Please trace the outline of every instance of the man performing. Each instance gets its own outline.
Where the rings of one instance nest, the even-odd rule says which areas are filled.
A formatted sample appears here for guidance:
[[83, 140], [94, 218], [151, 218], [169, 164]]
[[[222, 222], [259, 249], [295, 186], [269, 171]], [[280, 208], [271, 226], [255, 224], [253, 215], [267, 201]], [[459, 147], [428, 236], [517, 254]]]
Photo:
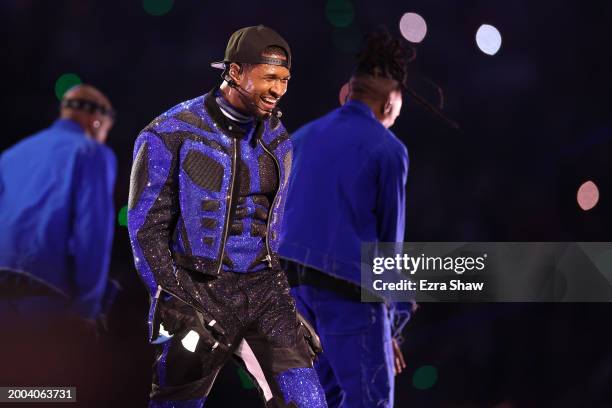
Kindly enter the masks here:
[[369, 35], [364, 49], [358, 56], [358, 65], [350, 80], [348, 100], [343, 106], [299, 129], [293, 137], [294, 149], [293, 167], [281, 236], [280, 256], [287, 259], [287, 270], [298, 309], [313, 325], [320, 336], [324, 352], [315, 365], [330, 407], [356, 408], [365, 407], [393, 407], [394, 372], [399, 373], [405, 366], [397, 339], [410, 314], [410, 304], [360, 303], [360, 252], [362, 242], [402, 242], [404, 235], [405, 189], [408, 166], [407, 149], [388, 128], [393, 125], [401, 110], [403, 88], [406, 75], [406, 52], [399, 41], [392, 39], [386, 31], [382, 30]]
[[[3, 152], [0, 158], [0, 212], [2, 216], [2, 231], [0, 235], [0, 289], [2, 296], [0, 312], [19, 318], [27, 316], [64, 317], [77, 316], [86, 328], [95, 329], [93, 321], [99, 313], [107, 281], [114, 225], [113, 193], [116, 173], [116, 160], [113, 152], [104, 144], [114, 121], [114, 112], [107, 97], [90, 85], [77, 85], [66, 92], [61, 103], [61, 117], [50, 127], [25, 139]], [[38, 319], [37, 324], [48, 320]]]
[[273, 30], [260, 25], [237, 30], [229, 40], [223, 61], [212, 66], [223, 68], [222, 85], [203, 96], [180, 104], [158, 117], [141, 132], [135, 144], [128, 211], [128, 225], [137, 269], [148, 289], [151, 299], [149, 318], [150, 340], [158, 345], [149, 407], [202, 407], [220, 369], [232, 355], [250, 374], [268, 407], [326, 407], [324, 394], [312, 365], [315, 352], [319, 351], [318, 337], [298, 314], [276, 254], [291, 161], [291, 146], [287, 133], [279, 119], [278, 102], [285, 93], [290, 75], [291, 53], [287, 42]]

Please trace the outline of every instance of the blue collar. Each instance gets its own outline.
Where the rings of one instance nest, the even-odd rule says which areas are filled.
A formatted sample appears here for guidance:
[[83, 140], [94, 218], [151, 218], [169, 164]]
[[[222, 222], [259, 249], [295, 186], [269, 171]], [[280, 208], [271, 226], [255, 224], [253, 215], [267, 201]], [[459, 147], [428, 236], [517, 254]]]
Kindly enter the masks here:
[[343, 104], [342, 109], [350, 110], [370, 117], [376, 120], [376, 117], [370, 107], [366, 104], [360, 101], [356, 100], [351, 100]]
[[82, 134], [84, 131], [82, 127], [75, 121], [70, 119], [57, 119], [53, 124], [51, 127], [55, 129], [65, 130], [66, 131], [77, 132]]

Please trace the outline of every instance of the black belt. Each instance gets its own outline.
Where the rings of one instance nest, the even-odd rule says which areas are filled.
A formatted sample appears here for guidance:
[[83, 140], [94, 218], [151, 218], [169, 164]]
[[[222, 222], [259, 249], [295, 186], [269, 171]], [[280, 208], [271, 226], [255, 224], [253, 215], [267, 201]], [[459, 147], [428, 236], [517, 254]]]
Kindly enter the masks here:
[[345, 280], [337, 278], [313, 268], [291, 261], [283, 259], [281, 264], [285, 270], [290, 287], [294, 287], [302, 285], [306, 285], [322, 289], [331, 291], [340, 296], [355, 301], [361, 301], [361, 288], [357, 285]]

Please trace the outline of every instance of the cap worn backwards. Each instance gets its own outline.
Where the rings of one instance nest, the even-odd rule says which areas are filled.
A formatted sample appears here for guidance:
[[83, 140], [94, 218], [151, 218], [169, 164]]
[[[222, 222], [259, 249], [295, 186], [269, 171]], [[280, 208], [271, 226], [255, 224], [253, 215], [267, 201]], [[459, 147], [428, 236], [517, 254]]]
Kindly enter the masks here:
[[[277, 33], [273, 30], [262, 25], [241, 28], [233, 33], [230, 38], [227, 45], [223, 61], [219, 61], [211, 63], [212, 68], [224, 69], [228, 63], [234, 62], [238, 63], [261, 64], [266, 64], [283, 66], [289, 69], [291, 68], [291, 52], [288, 43]], [[271, 46], [281, 47], [285, 52], [288, 58], [284, 59], [275, 58], [264, 55], [264, 51]]]

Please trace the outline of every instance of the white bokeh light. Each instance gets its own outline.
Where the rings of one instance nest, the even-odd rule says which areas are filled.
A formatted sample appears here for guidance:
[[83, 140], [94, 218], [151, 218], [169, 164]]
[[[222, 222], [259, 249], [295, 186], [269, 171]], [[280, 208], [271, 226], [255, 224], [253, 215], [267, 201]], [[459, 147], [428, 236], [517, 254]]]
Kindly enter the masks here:
[[502, 42], [501, 33], [493, 26], [486, 24], [481, 25], [476, 34], [476, 41], [479, 48], [483, 53], [490, 55], [495, 55], [499, 50], [501, 46]]
[[579, 187], [577, 194], [577, 200], [579, 205], [582, 210], [587, 211], [591, 209], [596, 206], [599, 200], [599, 191], [597, 185], [591, 181], [587, 181]]
[[426, 35], [427, 31], [427, 26], [425, 21], [419, 14], [413, 13], [406, 13], [401, 17], [399, 25], [400, 31], [403, 37], [407, 40], [413, 43], [419, 43], [423, 40]]

